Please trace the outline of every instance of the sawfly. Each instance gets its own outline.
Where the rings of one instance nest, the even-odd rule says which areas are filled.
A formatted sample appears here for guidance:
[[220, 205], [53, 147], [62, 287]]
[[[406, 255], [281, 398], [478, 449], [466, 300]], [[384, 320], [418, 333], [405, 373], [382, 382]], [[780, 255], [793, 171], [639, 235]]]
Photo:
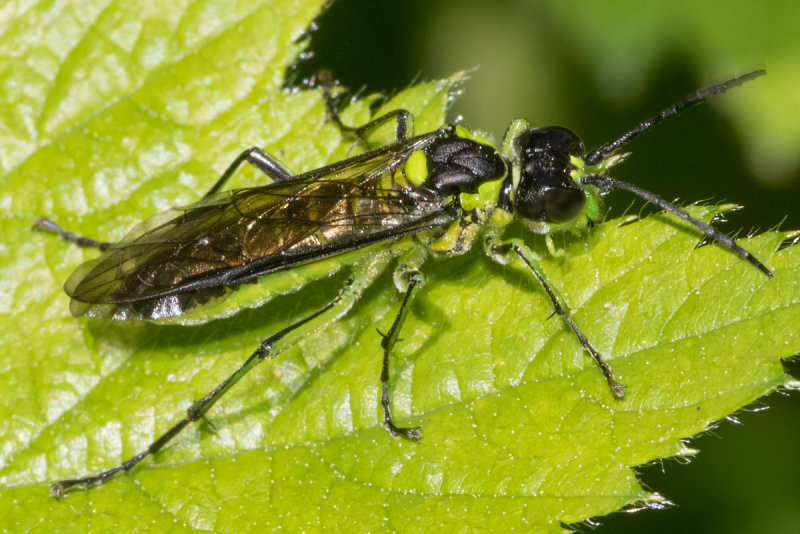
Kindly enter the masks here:
[[[164, 321], [187, 317], [222, 303], [231, 293], [257, 281], [269, 288], [271, 277], [333, 258], [348, 267], [348, 277], [339, 293], [317, 311], [267, 337], [231, 376], [191, 406], [183, 419], [139, 453], [115, 467], [90, 477], [60, 481], [51, 486], [51, 495], [60, 499], [71, 489], [98, 486], [156, 453], [191, 423], [200, 420], [222, 396], [263, 359], [273, 357], [300, 338], [342, 317], [381, 274], [392, 269], [395, 283], [404, 297], [390, 329], [382, 337], [381, 403], [384, 425], [392, 435], [416, 441], [423, 437], [419, 428], [396, 426], [390, 409], [389, 360], [413, 300], [424, 285], [423, 262], [462, 255], [476, 245], [500, 265], [520, 261], [546, 294], [557, 313], [595, 361], [614, 398], [623, 398], [624, 390], [606, 360], [575, 322], [568, 306], [522, 238], [504, 238], [505, 231], [515, 220], [547, 240], [559, 231], [586, 228], [601, 218], [600, 195], [614, 189], [626, 190], [691, 224], [705, 237], [736, 254], [771, 278], [769, 268], [723, 233], [650, 192], [608, 176], [610, 169], [627, 155], [619, 152], [632, 138], [690, 106], [764, 74], [756, 71], [700, 90], [610, 142], [587, 152], [577, 134], [561, 126], [537, 128], [520, 119], [511, 122], [499, 147], [461, 125], [448, 125], [430, 133], [412, 135], [413, 116], [399, 109], [351, 131], [360, 138], [377, 126], [394, 123], [395, 139], [392, 143], [295, 176], [260, 148], [249, 148], [236, 157], [211, 190], [198, 203], [161, 213], [138, 225], [119, 243], [103, 243], [67, 232], [48, 219], [37, 220], [36, 227], [57, 233], [66, 240], [102, 250], [100, 256], [79, 266], [64, 284], [74, 315], [100, 319]], [[269, 185], [223, 191], [226, 182], [245, 161], [272, 179]]]

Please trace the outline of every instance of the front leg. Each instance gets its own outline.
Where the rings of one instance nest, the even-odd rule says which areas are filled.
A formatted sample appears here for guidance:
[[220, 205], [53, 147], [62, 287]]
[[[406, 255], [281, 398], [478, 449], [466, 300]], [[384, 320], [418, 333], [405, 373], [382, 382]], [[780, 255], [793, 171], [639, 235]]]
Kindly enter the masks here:
[[572, 316], [568, 306], [552, 283], [547, 277], [537, 260], [533, 252], [520, 239], [514, 239], [503, 241], [493, 236], [487, 239], [485, 246], [487, 254], [499, 263], [507, 264], [516, 256], [520, 257], [530, 271], [539, 282], [553, 304], [556, 313], [562, 317], [583, 346], [591, 355], [604, 375], [613, 396], [618, 399], [624, 397], [624, 385], [617, 382], [611, 368], [602, 355], [590, 342], [580, 329]]

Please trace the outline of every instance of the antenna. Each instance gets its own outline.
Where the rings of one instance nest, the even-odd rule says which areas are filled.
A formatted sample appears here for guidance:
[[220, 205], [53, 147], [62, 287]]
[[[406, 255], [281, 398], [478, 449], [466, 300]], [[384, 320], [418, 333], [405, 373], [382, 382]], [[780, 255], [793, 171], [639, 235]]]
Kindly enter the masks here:
[[735, 253], [742, 258], [748, 261], [769, 277], [773, 277], [773, 273], [760, 261], [748, 251], [741, 247], [731, 238], [710, 225], [689, 215], [670, 202], [666, 201], [654, 194], [631, 184], [601, 175], [591, 175], [581, 180], [582, 184], [594, 187], [612, 189], [622, 189], [628, 191], [661, 208], [675, 215], [699, 229], [704, 235]]
[[614, 153], [622, 146], [636, 136], [668, 118], [676, 115], [686, 109], [705, 100], [709, 97], [723, 92], [766, 74], [766, 70], [760, 69], [722, 83], [702, 88], [671, 107], [664, 110], [654, 117], [647, 119], [612, 142], [602, 145], [585, 155], [584, 160], [588, 165], [595, 165]]

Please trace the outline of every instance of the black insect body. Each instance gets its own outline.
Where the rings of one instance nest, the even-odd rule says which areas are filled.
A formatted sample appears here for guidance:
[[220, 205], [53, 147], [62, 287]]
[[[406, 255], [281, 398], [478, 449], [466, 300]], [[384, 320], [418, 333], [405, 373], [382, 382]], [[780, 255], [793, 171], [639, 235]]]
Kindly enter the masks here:
[[[607, 144], [587, 153], [577, 135], [563, 127], [534, 128], [521, 119], [511, 123], [500, 148], [461, 126], [450, 126], [415, 137], [406, 136], [410, 115], [403, 111], [392, 112], [353, 132], [358, 136], [391, 119], [397, 124], [395, 143], [295, 176], [258, 148], [250, 148], [236, 158], [208, 194], [196, 204], [162, 213], [136, 227], [118, 244], [101, 243], [69, 233], [43, 218], [35, 226], [58, 233], [66, 240], [102, 249], [102, 255], [78, 267], [65, 283], [73, 315], [122, 320], [166, 320], [180, 318], [218, 305], [244, 285], [270, 279], [269, 275], [336, 257], [347, 263], [349, 278], [339, 295], [318, 311], [263, 340], [250, 357], [231, 376], [189, 408], [186, 416], [145, 450], [112, 469], [93, 476], [53, 483], [50, 494], [59, 498], [72, 489], [100, 485], [121, 471], [127, 471], [148, 455], [157, 452], [188, 425], [201, 418], [240, 379], [259, 362], [284, 350], [299, 338], [343, 316], [380, 274], [395, 265], [395, 282], [405, 295], [396, 317], [382, 341], [381, 401], [385, 425], [392, 435], [420, 440], [420, 429], [396, 427], [390, 412], [389, 359], [413, 300], [425, 281], [420, 268], [427, 258], [460, 255], [479, 242], [490, 257], [503, 264], [520, 259], [539, 282], [558, 313], [599, 366], [614, 398], [624, 394], [607, 362], [585, 336], [531, 250], [520, 239], [503, 239], [504, 230], [515, 220], [546, 237], [564, 229], [585, 227], [600, 218], [599, 195], [614, 188], [627, 190], [694, 225], [709, 238], [739, 255], [769, 276], [773, 275], [766, 266], [728, 237], [649, 192], [607, 176], [609, 168], [623, 158], [615, 153], [631, 138], [689, 106], [765, 73], [758, 70], [725, 83], [705, 88]], [[266, 186], [219, 191], [244, 161], [266, 173], [274, 182]]]

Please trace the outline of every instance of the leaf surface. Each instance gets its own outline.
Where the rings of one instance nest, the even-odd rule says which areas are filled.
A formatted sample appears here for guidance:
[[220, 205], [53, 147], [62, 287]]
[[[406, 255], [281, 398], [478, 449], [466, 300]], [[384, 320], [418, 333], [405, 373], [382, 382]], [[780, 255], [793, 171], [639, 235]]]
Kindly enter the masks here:
[[[400, 422], [421, 425], [425, 437], [417, 443], [391, 439], [379, 422], [380, 335], [390, 327], [401, 299], [387, 272], [344, 319], [255, 369], [208, 414], [211, 425], [194, 425], [156, 456], [104, 486], [57, 501], [48, 497], [48, 483], [109, 468], [146, 447], [242, 362], [262, 338], [318, 308], [338, 292], [342, 278], [322, 279], [297, 293], [226, 319], [188, 327], [72, 319], [61, 285], [76, 265], [96, 254], [29, 230], [34, 217], [47, 214], [71, 230], [118, 240], [130, 226], [156, 211], [196, 200], [241, 149], [260, 145], [298, 173], [348, 156], [353, 147], [327, 119], [319, 91], [282, 91], [282, 75], [304, 45], [297, 41], [322, 3], [279, 0], [238, 4], [210, 1], [199, 3], [68, 3], [3, 12], [0, 46], [5, 70], [0, 135], [3, 156], [0, 267], [0, 390], [5, 391], [0, 410], [0, 526], [9, 531], [243, 531], [255, 528], [425, 531], [437, 526], [449, 530], [563, 530], [562, 526], [643, 502], [660, 502], [639, 486], [632, 467], [664, 457], [692, 453], [681, 441], [788, 381], [779, 360], [800, 351], [800, 300], [797, 247], [778, 249], [786, 234], [770, 232], [742, 242], [776, 272], [772, 280], [717, 246], [695, 247], [699, 236], [667, 216], [611, 220], [584, 234], [556, 239], [565, 256], [550, 258], [541, 239], [527, 237], [589, 338], [606, 354], [628, 393], [623, 401], [613, 400], [599, 371], [565, 327], [538, 286], [519, 265], [497, 266], [479, 251], [425, 265], [427, 284], [414, 304], [391, 363], [393, 408]], [[403, 106], [415, 113], [417, 133], [441, 125], [454, 80], [443, 80], [403, 90], [376, 113]], [[342, 113], [346, 123], [361, 124], [369, 119], [368, 99], [353, 103]], [[257, 171], [243, 170], [231, 186], [264, 183]], [[709, 216], [718, 209], [695, 207], [694, 213]]]

